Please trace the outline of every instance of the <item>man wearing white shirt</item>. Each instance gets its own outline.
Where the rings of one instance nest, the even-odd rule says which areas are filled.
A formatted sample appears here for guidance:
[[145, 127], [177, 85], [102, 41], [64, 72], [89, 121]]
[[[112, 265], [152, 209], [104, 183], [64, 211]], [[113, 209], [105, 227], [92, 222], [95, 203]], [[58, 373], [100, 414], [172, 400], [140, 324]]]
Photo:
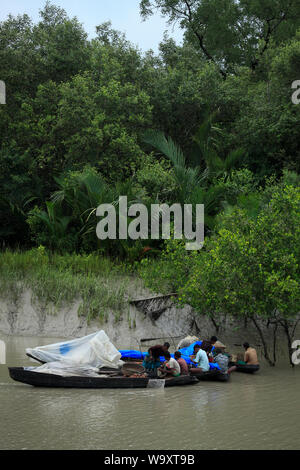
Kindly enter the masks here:
[[200, 345], [195, 345], [194, 350], [196, 357], [192, 355], [191, 359], [192, 363], [194, 363], [199, 371], [206, 372], [210, 370], [209, 362], [208, 357], [206, 351], [202, 349]]

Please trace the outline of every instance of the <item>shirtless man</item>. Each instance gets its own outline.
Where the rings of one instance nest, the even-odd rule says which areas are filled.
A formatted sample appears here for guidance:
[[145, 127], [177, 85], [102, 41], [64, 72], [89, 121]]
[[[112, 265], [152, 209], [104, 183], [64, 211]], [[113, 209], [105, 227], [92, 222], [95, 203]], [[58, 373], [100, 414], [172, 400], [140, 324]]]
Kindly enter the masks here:
[[159, 361], [159, 359], [160, 357], [165, 355], [165, 352], [168, 352], [170, 345], [167, 341], [164, 345], [156, 345], [149, 348], [149, 351], [148, 351], [155, 361]]
[[242, 345], [245, 349], [245, 351], [244, 360], [247, 365], [259, 365], [259, 363], [256, 350], [250, 346], [248, 342], [246, 342]]

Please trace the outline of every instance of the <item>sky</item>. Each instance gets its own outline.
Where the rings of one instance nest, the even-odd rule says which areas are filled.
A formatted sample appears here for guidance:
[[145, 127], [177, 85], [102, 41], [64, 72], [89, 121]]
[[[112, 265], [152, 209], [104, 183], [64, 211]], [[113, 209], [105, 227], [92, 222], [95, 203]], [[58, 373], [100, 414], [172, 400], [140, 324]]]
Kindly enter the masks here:
[[[169, 36], [174, 38], [180, 44], [182, 37], [182, 33], [179, 27], [169, 26], [159, 13], [143, 22], [140, 16], [139, 9], [139, 0], [53, 0], [50, 2], [66, 10], [67, 14], [71, 17], [76, 16], [83, 25], [90, 38], [95, 37], [95, 26], [100, 24], [106, 21], [111, 20], [113, 28], [125, 33], [127, 39], [144, 51], [152, 49], [157, 53], [159, 43], [163, 38], [164, 31], [168, 30]], [[39, 12], [45, 4], [44, 0], [11, 0], [8, 2], [2, 2], [0, 13], [0, 21], [4, 21], [10, 13], [15, 16], [19, 14], [27, 13], [36, 23], [39, 19]]]

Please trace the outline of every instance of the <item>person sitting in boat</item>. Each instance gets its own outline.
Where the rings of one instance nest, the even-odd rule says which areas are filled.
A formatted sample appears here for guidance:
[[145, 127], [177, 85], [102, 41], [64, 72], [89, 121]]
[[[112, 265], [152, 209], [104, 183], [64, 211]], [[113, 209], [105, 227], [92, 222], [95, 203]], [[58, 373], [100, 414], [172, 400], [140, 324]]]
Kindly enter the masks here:
[[214, 348], [212, 352], [212, 354], [213, 358], [216, 354], [216, 349], [221, 349], [223, 353], [224, 354], [228, 356], [230, 356], [225, 352], [226, 348], [226, 345], [225, 345], [218, 340], [214, 344]]
[[179, 364], [181, 373], [181, 375], [189, 375], [189, 371], [187, 363], [181, 356], [181, 353], [178, 351], [176, 351], [174, 355], [174, 356], [176, 360]]
[[236, 371], [238, 368], [238, 366], [249, 366], [255, 368], [259, 368], [259, 363], [256, 350], [250, 346], [248, 342], [244, 342], [243, 346], [245, 350], [244, 356], [244, 360], [241, 360], [238, 358], [239, 354], [237, 357], [236, 365], [232, 366], [228, 371], [229, 375], [232, 372]]
[[202, 345], [202, 349], [204, 349], [207, 353], [209, 362], [213, 362], [213, 355], [214, 357], [213, 351], [212, 351], [217, 341], [217, 338], [214, 336], [212, 336], [210, 340], [203, 340]]
[[207, 353], [205, 349], [206, 345], [202, 343], [202, 345], [195, 345], [194, 348], [194, 354], [195, 355], [191, 356], [191, 361], [194, 365], [197, 370], [198, 371], [202, 372], [206, 372], [210, 370], [209, 362]]
[[228, 368], [229, 360], [228, 356], [224, 354], [224, 350], [221, 348], [216, 348], [215, 350], [214, 363], [217, 363], [219, 366], [222, 374], [228, 374]]
[[161, 362], [158, 360], [154, 359], [151, 353], [150, 348], [147, 353], [146, 353], [144, 357], [143, 366], [146, 370], [146, 372], [152, 374], [150, 375], [156, 376], [157, 374], [157, 369], [161, 366]]
[[226, 345], [225, 345], [221, 342], [218, 340], [214, 343], [214, 348], [217, 348], [222, 349], [222, 350], [224, 353], [226, 349]]
[[158, 369], [158, 370], [160, 374], [160, 378], [169, 377], [175, 377], [180, 376], [181, 372], [180, 366], [176, 359], [172, 358], [169, 352], [165, 352], [164, 356], [166, 360], [163, 365], [163, 366]]
[[244, 359], [244, 363], [248, 365], [259, 365], [259, 363], [256, 350], [250, 346], [251, 345], [247, 342], [246, 341], [243, 345], [243, 346], [245, 350]]
[[155, 361], [159, 361], [159, 359], [161, 356], [165, 356], [165, 353], [169, 351], [170, 345], [168, 342], [165, 342], [164, 345], [156, 345], [149, 348], [149, 352], [154, 360]]
[[211, 351], [213, 347], [210, 341], [211, 340], [203, 340], [201, 346], [201, 348], [207, 352], [208, 355]]

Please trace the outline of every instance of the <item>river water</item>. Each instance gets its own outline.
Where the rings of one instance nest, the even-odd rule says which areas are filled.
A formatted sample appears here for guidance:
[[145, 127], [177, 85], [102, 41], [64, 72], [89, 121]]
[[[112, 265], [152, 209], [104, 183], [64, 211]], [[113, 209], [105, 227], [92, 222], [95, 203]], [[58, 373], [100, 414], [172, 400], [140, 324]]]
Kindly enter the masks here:
[[[39, 389], [13, 382], [9, 377], [6, 366], [0, 365], [0, 449], [44, 449], [151, 450], [253, 449], [300, 449], [300, 365], [291, 370], [288, 365], [272, 368], [266, 365], [255, 375], [233, 374], [230, 383], [201, 383], [192, 386], [169, 388], [161, 390], [148, 389], [124, 390], [113, 390]], [[7, 343], [7, 364], [11, 366], [34, 365], [25, 355], [25, 348], [56, 342], [56, 339], [22, 338], [0, 336]]]

